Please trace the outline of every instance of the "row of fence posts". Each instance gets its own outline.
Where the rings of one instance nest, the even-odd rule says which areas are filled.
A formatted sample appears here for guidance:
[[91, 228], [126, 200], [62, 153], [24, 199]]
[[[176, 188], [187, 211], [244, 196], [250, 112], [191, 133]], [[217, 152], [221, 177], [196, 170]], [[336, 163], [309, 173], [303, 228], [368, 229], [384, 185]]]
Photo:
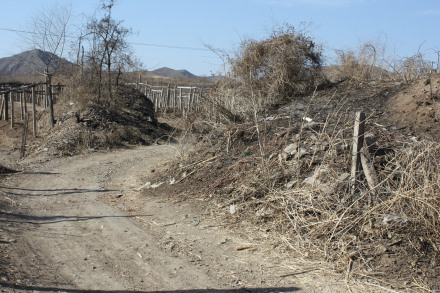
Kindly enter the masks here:
[[[10, 120], [11, 128], [14, 128], [15, 124], [15, 108], [14, 104], [20, 103], [20, 117], [27, 125], [26, 117], [28, 114], [28, 104], [32, 103], [33, 131], [33, 135], [35, 138], [37, 134], [36, 123], [36, 106], [40, 106], [46, 108], [50, 107], [49, 95], [47, 93], [47, 84], [41, 82], [20, 86], [21, 87], [0, 89], [0, 120]], [[54, 85], [48, 88], [58, 88], [58, 92], [62, 90], [62, 86]]]
[[143, 83], [135, 83], [136, 88], [144, 94], [153, 104], [156, 112], [163, 112], [180, 110], [184, 114], [194, 110], [197, 111], [201, 110], [203, 98], [203, 96], [207, 88], [191, 86], [179, 86], [175, 85], [161, 86], [154, 86]]

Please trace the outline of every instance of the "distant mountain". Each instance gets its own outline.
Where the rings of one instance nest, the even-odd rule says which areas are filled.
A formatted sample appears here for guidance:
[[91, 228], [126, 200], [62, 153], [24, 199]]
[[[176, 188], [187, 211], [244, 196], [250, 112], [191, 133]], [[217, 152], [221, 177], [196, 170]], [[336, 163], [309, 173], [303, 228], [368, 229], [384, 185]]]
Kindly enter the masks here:
[[13, 56], [4, 58], [0, 58], [0, 75], [5, 76], [29, 75], [42, 74], [46, 68], [46, 64], [50, 61], [49, 67], [49, 71], [52, 72], [58, 67], [59, 68], [63, 67], [63, 65], [70, 65], [71, 63], [66, 60], [59, 57], [55, 55], [53, 58], [51, 53], [36, 49], [28, 51]]
[[199, 78], [199, 77], [193, 74], [188, 71], [183, 69], [181, 70], [175, 70], [167, 67], [163, 67], [152, 71], [148, 71], [148, 73], [164, 77], [175, 78]]

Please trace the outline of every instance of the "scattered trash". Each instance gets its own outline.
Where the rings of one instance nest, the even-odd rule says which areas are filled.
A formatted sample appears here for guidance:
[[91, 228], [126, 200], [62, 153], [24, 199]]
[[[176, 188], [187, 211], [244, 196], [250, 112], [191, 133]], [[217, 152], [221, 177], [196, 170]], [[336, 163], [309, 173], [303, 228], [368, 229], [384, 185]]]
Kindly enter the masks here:
[[243, 157], [247, 157], [252, 155], [254, 153], [250, 151], [249, 151], [247, 152], [243, 155]]
[[273, 116], [269, 116], [265, 118], [262, 118], [259, 120], [260, 122], [265, 121], [272, 121], [276, 118]]
[[303, 120], [309, 123], [314, 121], [313, 120], [313, 119], [308, 117], [303, 117]]
[[230, 214], [235, 214], [236, 210], [236, 206], [233, 204], [232, 203], [229, 207]]
[[163, 182], [162, 182], [155, 184], [150, 183], [152, 182], [148, 182], [142, 186], [136, 189], [139, 191], [143, 189], [153, 189], [158, 187], [162, 185], [163, 184], [165, 183]]

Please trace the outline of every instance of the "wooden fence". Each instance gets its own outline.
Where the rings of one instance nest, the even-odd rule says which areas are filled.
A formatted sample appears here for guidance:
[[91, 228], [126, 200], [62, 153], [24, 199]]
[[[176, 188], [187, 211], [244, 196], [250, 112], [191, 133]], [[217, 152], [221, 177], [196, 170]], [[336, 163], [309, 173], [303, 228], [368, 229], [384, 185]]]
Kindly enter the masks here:
[[194, 110], [199, 111], [201, 110], [204, 96], [208, 91], [210, 87], [182, 86], [175, 85], [161, 86], [155, 86], [144, 83], [130, 83], [129, 85], [135, 86], [140, 91], [153, 103], [156, 112], [160, 111], [163, 112], [180, 110], [184, 114]]
[[22, 85], [12, 84], [4, 84], [0, 85], [0, 120], [10, 120], [11, 124], [11, 128], [13, 128], [15, 123], [15, 109], [14, 104], [20, 103], [20, 116], [22, 121], [24, 121], [28, 112], [28, 105], [32, 104], [33, 128], [34, 138], [36, 134], [36, 110], [37, 106], [46, 108], [49, 107], [49, 96], [46, 89], [51, 88], [54, 101], [63, 89], [63, 85], [52, 85], [50, 88], [46, 83], [40, 82], [38, 83], [26, 84]]

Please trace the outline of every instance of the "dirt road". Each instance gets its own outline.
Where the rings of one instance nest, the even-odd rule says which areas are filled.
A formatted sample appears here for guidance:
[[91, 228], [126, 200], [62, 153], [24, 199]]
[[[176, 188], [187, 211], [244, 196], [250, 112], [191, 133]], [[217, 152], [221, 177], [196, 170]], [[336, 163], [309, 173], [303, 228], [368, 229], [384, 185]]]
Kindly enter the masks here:
[[347, 290], [344, 280], [324, 273], [323, 265], [308, 263], [297, 257], [294, 262], [263, 248], [262, 243], [252, 243], [238, 231], [228, 231], [207, 214], [202, 203], [178, 202], [167, 199], [147, 196], [138, 189], [144, 185], [155, 166], [176, 156], [176, 149], [171, 146], [150, 146], [104, 153], [94, 153], [80, 156], [54, 159], [39, 163], [29, 164], [24, 172], [3, 177], [0, 182], [0, 288], [2, 292], [156, 292], [298, 292], [343, 292]]

